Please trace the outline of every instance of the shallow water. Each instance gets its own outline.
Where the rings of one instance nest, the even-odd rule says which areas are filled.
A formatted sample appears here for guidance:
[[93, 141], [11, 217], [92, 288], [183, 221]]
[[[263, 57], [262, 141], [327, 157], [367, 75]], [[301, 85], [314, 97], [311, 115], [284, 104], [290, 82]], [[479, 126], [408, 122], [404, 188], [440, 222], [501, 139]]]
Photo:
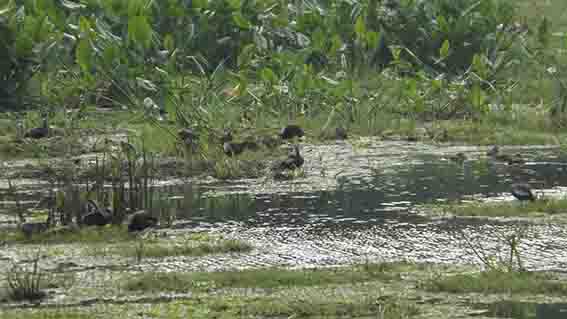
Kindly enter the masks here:
[[475, 308], [484, 309], [488, 308], [487, 313], [491, 316], [518, 319], [563, 319], [567, 317], [567, 303], [535, 303], [527, 302], [505, 301], [501, 301], [490, 304], [481, 304], [475, 305]]
[[[416, 213], [417, 205], [450, 200], [514, 200], [508, 192], [512, 182], [529, 182], [540, 196], [563, 196], [562, 186], [567, 186], [567, 174], [563, 160], [552, 150], [534, 148], [522, 151], [528, 159], [525, 165], [515, 166], [485, 160], [486, 148], [464, 147], [436, 147], [427, 145], [389, 142], [377, 144], [357, 150], [347, 143], [304, 148], [306, 160], [305, 177], [283, 182], [248, 180], [232, 182], [227, 185], [175, 185], [162, 188], [162, 207], [176, 216], [175, 228], [190, 228], [207, 229], [251, 242], [258, 248], [253, 253], [240, 256], [216, 256], [199, 258], [191, 261], [191, 267], [221, 268], [277, 265], [296, 266], [314, 266], [343, 264], [368, 260], [405, 260], [421, 262], [462, 263], [475, 263], [479, 261], [465, 244], [465, 237], [488, 251], [496, 252], [501, 244], [501, 235], [513, 232], [518, 226], [518, 222], [476, 219], [432, 219]], [[529, 225], [521, 248], [526, 266], [535, 269], [564, 269], [567, 264], [567, 251], [562, 247], [567, 237], [567, 228], [563, 225], [539, 223]], [[462, 164], [451, 162], [445, 157], [460, 151], [466, 152], [468, 160]], [[519, 150], [504, 148], [505, 153]], [[182, 263], [170, 267], [188, 267]]]
[[[155, 213], [174, 216], [173, 229], [204, 229], [251, 242], [256, 248], [253, 253], [156, 260], [151, 266], [169, 270], [238, 268], [280, 265], [295, 267], [346, 264], [355, 262], [404, 260], [420, 262], [463, 263], [479, 263], [475, 256], [465, 243], [465, 238], [487, 251], [498, 252], [501, 235], [514, 231], [520, 222], [482, 219], [432, 219], [418, 213], [417, 207], [423, 204], [451, 200], [514, 200], [508, 192], [512, 182], [529, 182], [540, 196], [563, 196], [562, 186], [567, 186], [567, 162], [553, 149], [543, 147], [501, 148], [504, 153], [523, 152], [528, 161], [523, 165], [511, 165], [487, 160], [485, 155], [487, 148], [444, 146], [402, 142], [379, 142], [369, 139], [325, 145], [303, 145], [302, 150], [306, 159], [305, 176], [288, 181], [257, 179], [222, 182], [208, 179], [182, 183], [166, 181], [156, 188]], [[561, 270], [567, 266], [567, 250], [563, 249], [567, 238], [567, 227], [561, 224], [534, 223], [527, 225], [526, 237], [520, 248], [527, 268]], [[447, 156], [463, 151], [469, 159], [461, 164], [450, 161]], [[24, 199], [37, 198], [38, 189], [29, 191]], [[10, 202], [3, 205], [9, 209]]]

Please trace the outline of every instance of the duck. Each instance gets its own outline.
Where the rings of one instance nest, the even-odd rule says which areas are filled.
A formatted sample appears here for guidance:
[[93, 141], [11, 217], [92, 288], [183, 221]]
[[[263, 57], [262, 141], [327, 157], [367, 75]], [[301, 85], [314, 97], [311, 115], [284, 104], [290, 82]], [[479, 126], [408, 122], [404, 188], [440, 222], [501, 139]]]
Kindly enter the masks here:
[[198, 137], [194, 131], [192, 129], [188, 128], [185, 128], [178, 131], [178, 136], [181, 140], [185, 142], [185, 144], [190, 145], [198, 139]]
[[348, 135], [346, 129], [343, 127], [337, 127], [335, 130], [335, 136], [337, 140], [344, 140], [348, 139]]
[[516, 153], [515, 155], [509, 158], [507, 162], [510, 164], [522, 164], [526, 162], [521, 154], [522, 153]]
[[494, 145], [491, 149], [487, 151], [486, 155], [490, 157], [493, 157], [497, 155], [497, 153], [498, 155], [500, 150], [499, 147], [496, 145]]
[[272, 166], [272, 170], [277, 171], [289, 170], [293, 170], [301, 167], [304, 163], [304, 158], [301, 156], [298, 145], [294, 145], [293, 148], [293, 152], [286, 158], [277, 162]]
[[39, 139], [44, 138], [49, 136], [49, 130], [48, 121], [47, 117], [44, 117], [42, 121], [42, 125], [41, 127], [33, 128], [26, 132], [24, 135], [25, 138]]
[[461, 152], [458, 153], [449, 157], [450, 160], [456, 162], [461, 163], [465, 161], [466, 161], [467, 158], [465, 154]]
[[97, 202], [93, 200], [87, 200], [87, 210], [92, 210], [81, 218], [81, 225], [90, 226], [104, 226], [110, 223], [112, 219], [112, 211], [108, 208], [100, 208]]
[[279, 134], [280, 138], [284, 140], [296, 138], [294, 137], [302, 137], [304, 136], [304, 132], [302, 128], [300, 126], [296, 125], [288, 125], [281, 129], [281, 130]]
[[535, 197], [531, 190], [531, 188], [528, 184], [522, 183], [514, 183], [516, 184], [512, 184], [511, 188], [512, 194], [515, 198], [521, 201], [535, 201]]
[[233, 139], [232, 130], [228, 129], [224, 129], [222, 134], [220, 138], [220, 142], [223, 143], [233, 141]]
[[245, 144], [244, 143], [230, 142], [228, 141], [223, 143], [223, 150], [226, 155], [231, 157], [234, 156], [239, 155], [243, 152], [245, 148]]
[[144, 210], [141, 210], [134, 213], [129, 217], [128, 226], [128, 232], [136, 232], [145, 230], [147, 228], [156, 226], [158, 223], [158, 219], [150, 214], [150, 213]]

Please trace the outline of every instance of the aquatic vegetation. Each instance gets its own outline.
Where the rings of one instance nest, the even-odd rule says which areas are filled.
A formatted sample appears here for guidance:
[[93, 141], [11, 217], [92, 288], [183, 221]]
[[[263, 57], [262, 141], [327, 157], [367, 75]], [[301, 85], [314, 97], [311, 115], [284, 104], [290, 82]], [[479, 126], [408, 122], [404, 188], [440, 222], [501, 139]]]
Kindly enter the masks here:
[[124, 289], [135, 291], [187, 291], [187, 289], [232, 288], [266, 288], [289, 287], [324, 286], [332, 285], [351, 284], [371, 281], [390, 280], [396, 278], [400, 271], [408, 269], [408, 264], [369, 264], [352, 266], [344, 268], [331, 268], [296, 270], [288, 270], [284, 268], [273, 268], [252, 270], [193, 273], [163, 273], [159, 272], [136, 275], [126, 280], [122, 285]]
[[479, 273], [460, 274], [448, 276], [441, 276], [430, 281], [424, 284], [424, 288], [431, 291], [457, 293], [465, 293], [476, 292], [486, 294], [493, 293], [491, 294], [500, 293], [525, 294], [564, 295], [567, 291], [567, 282], [559, 281], [552, 275], [543, 273], [520, 272], [484, 271]]
[[133, 243], [126, 245], [114, 245], [94, 248], [86, 251], [86, 255], [117, 255], [127, 257], [136, 257], [137, 261], [143, 258], [156, 258], [172, 256], [201, 256], [213, 254], [234, 253], [238, 253], [247, 252], [253, 249], [251, 245], [245, 242], [238, 240], [212, 239], [204, 240], [193, 240], [189, 239], [181, 242], [166, 242], [153, 239], [151, 240], [139, 240], [137, 245]]
[[34, 234], [30, 237], [23, 236], [25, 235], [17, 230], [8, 230], [0, 233], [0, 240], [10, 243], [35, 244], [49, 244], [72, 243], [109, 243], [129, 241], [134, 240], [135, 236], [128, 234], [126, 227], [122, 225], [116, 226], [109, 225], [104, 227], [72, 228], [74, 227], [57, 227], [41, 233]]
[[434, 214], [460, 216], [506, 217], [512, 217], [531, 216], [533, 217], [549, 215], [561, 215], [567, 213], [567, 199], [541, 198], [536, 201], [530, 202], [520, 205], [516, 202], [472, 202], [464, 203], [438, 204], [424, 207], [423, 211], [429, 211]]
[[50, 274], [41, 269], [40, 262], [40, 254], [39, 253], [32, 259], [31, 266], [22, 265], [15, 263], [12, 266], [8, 271], [6, 277], [6, 284], [8, 288], [8, 297], [14, 301], [27, 301], [34, 302], [45, 298], [47, 295], [45, 288], [50, 279]]
[[33, 311], [11, 310], [3, 311], [0, 315], [0, 319], [94, 319], [99, 317], [91, 313], [84, 311], [71, 310], [63, 309], [48, 309], [50, 310]]

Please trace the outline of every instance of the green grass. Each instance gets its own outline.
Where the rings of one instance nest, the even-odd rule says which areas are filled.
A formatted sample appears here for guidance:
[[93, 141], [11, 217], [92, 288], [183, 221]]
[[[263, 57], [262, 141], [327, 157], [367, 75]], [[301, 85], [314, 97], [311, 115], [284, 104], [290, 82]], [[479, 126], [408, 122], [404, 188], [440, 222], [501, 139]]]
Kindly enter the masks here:
[[0, 233], [0, 241], [4, 241], [8, 243], [37, 244], [50, 244], [73, 243], [111, 243], [129, 241], [135, 239], [134, 235], [128, 233], [126, 227], [122, 225], [118, 226], [113, 226], [109, 225], [104, 227], [70, 228], [54, 228], [42, 233], [34, 234], [29, 238], [25, 237], [21, 231], [17, 230], [4, 231]]
[[379, 280], [387, 280], [395, 278], [401, 269], [406, 269], [407, 265], [403, 264], [369, 264], [369, 265], [344, 268], [338, 268], [307, 270], [299, 271], [275, 268], [269, 269], [237, 271], [182, 273], [145, 273], [133, 276], [122, 283], [122, 287], [131, 291], [186, 291], [194, 289], [229, 288], [262, 288], [321, 286], [348, 284]]
[[107, 255], [116, 255], [125, 257], [156, 258], [171, 256], [200, 256], [214, 254], [248, 252], [254, 248], [249, 244], [238, 240], [227, 240], [207, 239], [209, 242], [190, 240], [184, 242], [176, 243], [171, 242], [167, 243], [159, 242], [155, 240], [149, 241], [146, 240], [126, 245], [103, 246], [95, 247], [86, 251], [87, 254], [96, 256]]
[[[242, 297], [215, 299], [205, 303], [205, 310], [211, 318], [236, 318], [247, 317], [280, 318], [351, 318], [365, 316], [374, 316], [383, 311], [385, 319], [409, 318], [419, 313], [416, 307], [408, 303], [399, 303], [390, 300], [384, 301], [376, 301], [380, 296], [376, 294], [357, 296], [328, 293], [321, 291], [309, 292], [302, 295], [293, 295], [281, 297], [260, 297], [256, 298]], [[190, 307], [195, 306], [195, 302], [186, 302], [182, 304]], [[167, 318], [183, 318], [178, 316], [172, 316]], [[196, 312], [194, 317], [201, 318]]]
[[[281, 296], [201, 296], [187, 300], [178, 300], [170, 302], [142, 306], [135, 304], [120, 306], [109, 305], [92, 311], [88, 310], [78, 311], [74, 309], [64, 310], [51, 310], [47, 309], [29, 310], [11, 310], [0, 313], [0, 319], [21, 319], [25, 318], [40, 319], [111, 318], [119, 316], [129, 317], [132, 315], [164, 319], [180, 319], [191, 318], [195, 319], [268, 318], [342, 318], [369, 317], [376, 318], [377, 314], [382, 314], [377, 318], [388, 319], [398, 319], [411, 318], [419, 314], [418, 308], [412, 304], [394, 297], [383, 296], [375, 292], [367, 292], [360, 294], [354, 294], [342, 293], [330, 290], [309, 290], [300, 292], [292, 291]], [[97, 315], [92, 314], [95, 310]]]
[[429, 282], [424, 284], [427, 290], [437, 292], [462, 293], [471, 293], [496, 294], [500, 293], [523, 294], [528, 294], [563, 295], [567, 294], [567, 282], [553, 281], [551, 276], [547, 274], [523, 272], [512, 272], [486, 271], [478, 273], [453, 275], [434, 279]]
[[547, 215], [557, 215], [567, 213], [567, 199], [542, 199], [533, 202], [521, 203], [517, 201], [508, 202], [486, 203], [443, 204], [432, 206], [426, 209], [431, 211], [438, 212], [443, 215], [464, 216], [507, 217], [525, 217]]
[[33, 311], [25, 310], [9, 310], [0, 312], [0, 319], [89, 319], [98, 318], [93, 315], [85, 312], [79, 311], [68, 310], [62, 309], [48, 310], [42, 309], [44, 310], [37, 310]]

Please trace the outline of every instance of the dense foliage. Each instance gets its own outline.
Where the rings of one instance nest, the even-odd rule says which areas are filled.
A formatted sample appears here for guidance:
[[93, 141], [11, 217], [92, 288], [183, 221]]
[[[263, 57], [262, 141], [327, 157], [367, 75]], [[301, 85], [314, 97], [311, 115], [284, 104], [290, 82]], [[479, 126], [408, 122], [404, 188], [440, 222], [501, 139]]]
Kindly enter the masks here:
[[392, 103], [375, 102], [387, 111], [422, 118], [476, 117], [489, 109], [489, 102], [509, 103], [509, 88], [523, 58], [520, 47], [524, 42], [525, 28], [516, 21], [514, 0], [444, 0], [356, 1], [334, 0], [321, 1], [251, 0], [174, 0], [162, 1], [140, 0], [12, 0], [0, 10], [1, 60], [0, 108], [18, 110], [31, 106], [74, 107], [89, 104], [105, 105], [150, 106], [174, 110], [188, 122], [211, 120], [215, 112], [222, 112], [232, 105], [245, 116], [267, 113], [291, 117], [339, 113], [346, 119], [367, 118], [374, 106], [364, 115], [357, 114], [360, 97], [372, 95], [373, 90], [380, 89], [398, 98]]

